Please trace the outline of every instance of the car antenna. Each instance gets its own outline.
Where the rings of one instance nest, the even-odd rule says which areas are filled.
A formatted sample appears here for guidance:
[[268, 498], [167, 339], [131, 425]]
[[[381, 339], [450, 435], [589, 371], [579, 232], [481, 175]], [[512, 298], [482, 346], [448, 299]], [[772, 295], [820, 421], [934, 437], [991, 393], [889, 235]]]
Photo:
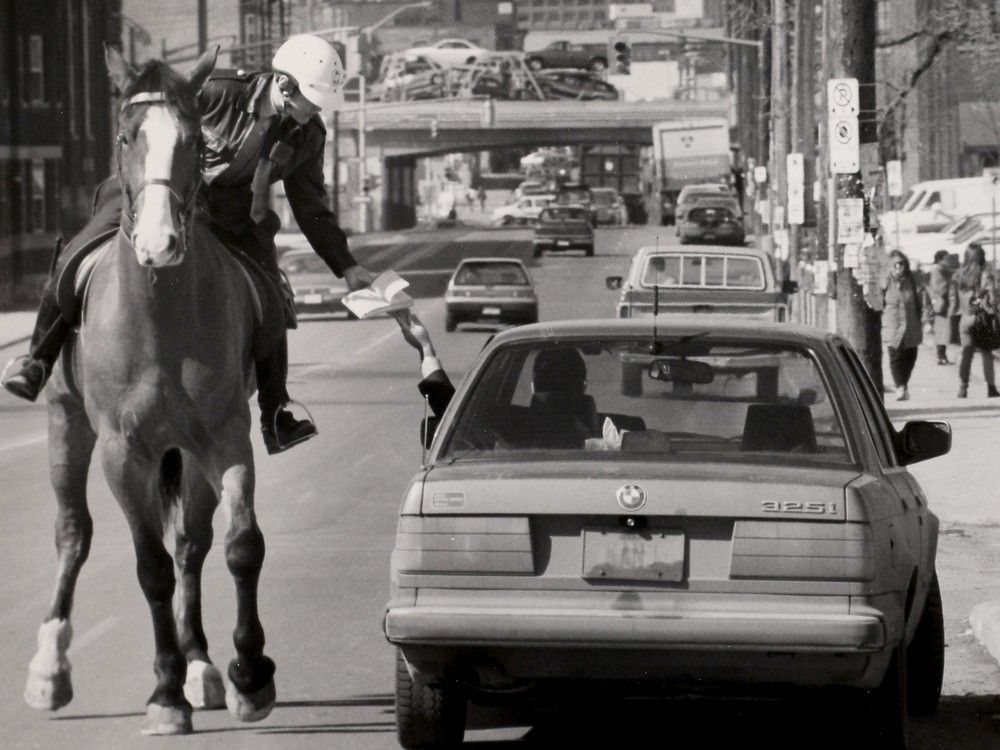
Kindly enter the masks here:
[[[653, 313], [653, 324], [652, 339], [649, 350], [651, 354], [658, 354], [660, 350], [660, 345], [657, 338], [657, 318], [659, 310], [659, 286], [658, 279], [659, 271], [655, 262], [653, 268], [654, 272], [653, 285], [654, 290]], [[656, 249], [654, 254], [654, 258], [658, 255], [659, 247], [659, 236], [657, 233], [656, 238]]]

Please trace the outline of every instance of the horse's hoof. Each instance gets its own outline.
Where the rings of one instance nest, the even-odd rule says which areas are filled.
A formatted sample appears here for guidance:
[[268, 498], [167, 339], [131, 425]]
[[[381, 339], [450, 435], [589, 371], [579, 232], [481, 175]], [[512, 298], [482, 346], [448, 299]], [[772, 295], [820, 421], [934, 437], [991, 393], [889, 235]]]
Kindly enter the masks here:
[[226, 688], [221, 674], [215, 665], [209, 662], [197, 660], [187, 664], [187, 676], [184, 688], [185, 696], [195, 709], [203, 709], [208, 710], [225, 708], [226, 704]]
[[270, 714], [276, 699], [276, 689], [272, 679], [264, 687], [252, 694], [244, 694], [239, 692], [231, 682], [226, 685], [226, 704], [229, 711], [234, 717], [243, 722], [254, 722], [262, 720]]
[[190, 734], [193, 730], [191, 721], [192, 711], [191, 706], [162, 706], [152, 703], [147, 706], [146, 721], [141, 731], [141, 735], [152, 736], [175, 735]]
[[70, 672], [66, 670], [57, 672], [53, 674], [41, 674], [30, 669], [24, 693], [24, 698], [27, 704], [34, 709], [55, 711], [69, 704], [73, 697], [73, 691]]

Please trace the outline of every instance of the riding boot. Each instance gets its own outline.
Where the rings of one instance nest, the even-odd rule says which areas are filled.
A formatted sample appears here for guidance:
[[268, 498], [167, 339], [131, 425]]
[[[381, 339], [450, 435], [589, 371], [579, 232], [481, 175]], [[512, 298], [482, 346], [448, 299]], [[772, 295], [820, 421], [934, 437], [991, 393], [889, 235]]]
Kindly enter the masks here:
[[53, 291], [47, 287], [42, 299], [37, 316], [28, 355], [18, 357], [8, 363], [0, 377], [0, 385], [13, 394], [30, 402], [35, 401], [46, 383], [63, 345], [71, 326], [62, 316], [58, 308]]
[[286, 388], [287, 364], [287, 339], [283, 337], [267, 356], [257, 359], [255, 363], [262, 429], [265, 446], [269, 454], [279, 453], [309, 439], [317, 434], [317, 429], [310, 419], [297, 419], [286, 407], [291, 401]]

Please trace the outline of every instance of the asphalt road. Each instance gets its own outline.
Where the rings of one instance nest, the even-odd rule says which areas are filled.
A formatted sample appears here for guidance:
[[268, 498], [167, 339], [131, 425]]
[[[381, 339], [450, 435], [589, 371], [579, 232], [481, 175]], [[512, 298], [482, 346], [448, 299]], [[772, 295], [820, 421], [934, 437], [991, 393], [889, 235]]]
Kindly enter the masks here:
[[[55, 505], [47, 477], [44, 405], [26, 405], [0, 392], [0, 502], [3, 510], [0, 536], [0, 720], [2, 748], [132, 748], [150, 743], [195, 749], [258, 748], [396, 748], [393, 718], [393, 652], [381, 635], [382, 608], [388, 596], [388, 567], [399, 501], [421, 457], [417, 430], [423, 409], [417, 392], [418, 360], [390, 320], [347, 322], [342, 315], [302, 321], [291, 337], [290, 393], [308, 406], [320, 427], [320, 437], [281, 456], [267, 457], [257, 437], [257, 514], [268, 545], [259, 602], [270, 656], [275, 660], [278, 703], [270, 718], [258, 724], [239, 724], [224, 711], [195, 713], [195, 734], [184, 739], [140, 739], [145, 700], [153, 689], [151, 624], [135, 575], [131, 543], [122, 515], [97, 469], [89, 481], [96, 538], [77, 591], [72, 650], [75, 701], [54, 715], [34, 712], [22, 701], [23, 681], [53, 582], [55, 563], [51, 528]], [[997, 482], [983, 468], [982, 438], [997, 429], [996, 411], [958, 414], [969, 448], [919, 468], [918, 475], [944, 524], [939, 555], [948, 640], [945, 698], [938, 716], [914, 724], [913, 749], [1000, 747], [999, 667], [969, 635], [967, 613], [977, 601], [1000, 598], [995, 572], [1000, 561], [1000, 510], [987, 501]], [[625, 271], [630, 251], [641, 241], [655, 241], [652, 228], [601, 230], [595, 258], [574, 254], [532, 260], [526, 230], [453, 230], [383, 237], [353, 245], [360, 260], [373, 269], [394, 268], [411, 281], [420, 312], [452, 377], [460, 379], [493, 329], [467, 327], [446, 335], [440, 292], [457, 259], [470, 255], [504, 255], [525, 258], [539, 289], [541, 319], [612, 316], [616, 293], [604, 289], [604, 276]], [[615, 747], [653, 732], [674, 747], [820, 747], [833, 729], [851, 721], [834, 703], [692, 703], [609, 705], [597, 693], [574, 711], [553, 714], [531, 730], [518, 717], [479, 713], [471, 717], [473, 727], [497, 720], [510, 726], [470, 730], [466, 736], [476, 748], [590, 746], [598, 739]], [[235, 597], [221, 551], [222, 514], [216, 520], [216, 542], [204, 571], [206, 629], [213, 658], [223, 667], [232, 655]], [[982, 511], [972, 519], [962, 512], [972, 502]]]

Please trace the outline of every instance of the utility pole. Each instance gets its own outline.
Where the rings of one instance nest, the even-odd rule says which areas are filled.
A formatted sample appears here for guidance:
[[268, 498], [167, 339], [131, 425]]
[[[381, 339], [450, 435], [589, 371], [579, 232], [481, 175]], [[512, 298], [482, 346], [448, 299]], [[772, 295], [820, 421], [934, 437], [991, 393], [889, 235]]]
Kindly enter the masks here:
[[197, 0], [197, 14], [198, 36], [198, 49], [199, 53], [204, 53], [207, 49], [208, 40], [207, 5], [207, 0]]
[[771, 94], [772, 149], [769, 162], [769, 203], [770, 207], [772, 244], [783, 221], [777, 217], [785, 211], [777, 211], [779, 206], [784, 208], [787, 196], [786, 175], [786, 159], [788, 151], [788, 138], [789, 92], [787, 43], [788, 37], [787, 0], [772, 0], [772, 47]]
[[[867, 163], [877, 152], [876, 94], [875, 79], [876, 4], [868, 0], [827, 0], [829, 18], [825, 28], [827, 34], [829, 73], [833, 78], [857, 78], [859, 86], [859, 137], [861, 157], [861, 173], [834, 176], [835, 189], [827, 200], [864, 197], [862, 177], [872, 165]], [[853, 269], [844, 267], [844, 247], [836, 245], [836, 302], [837, 330], [856, 350], [877, 387], [882, 390], [881, 312], [867, 305], [862, 286], [855, 277]], [[836, 230], [831, 224], [830, 232], [835, 242]]]

